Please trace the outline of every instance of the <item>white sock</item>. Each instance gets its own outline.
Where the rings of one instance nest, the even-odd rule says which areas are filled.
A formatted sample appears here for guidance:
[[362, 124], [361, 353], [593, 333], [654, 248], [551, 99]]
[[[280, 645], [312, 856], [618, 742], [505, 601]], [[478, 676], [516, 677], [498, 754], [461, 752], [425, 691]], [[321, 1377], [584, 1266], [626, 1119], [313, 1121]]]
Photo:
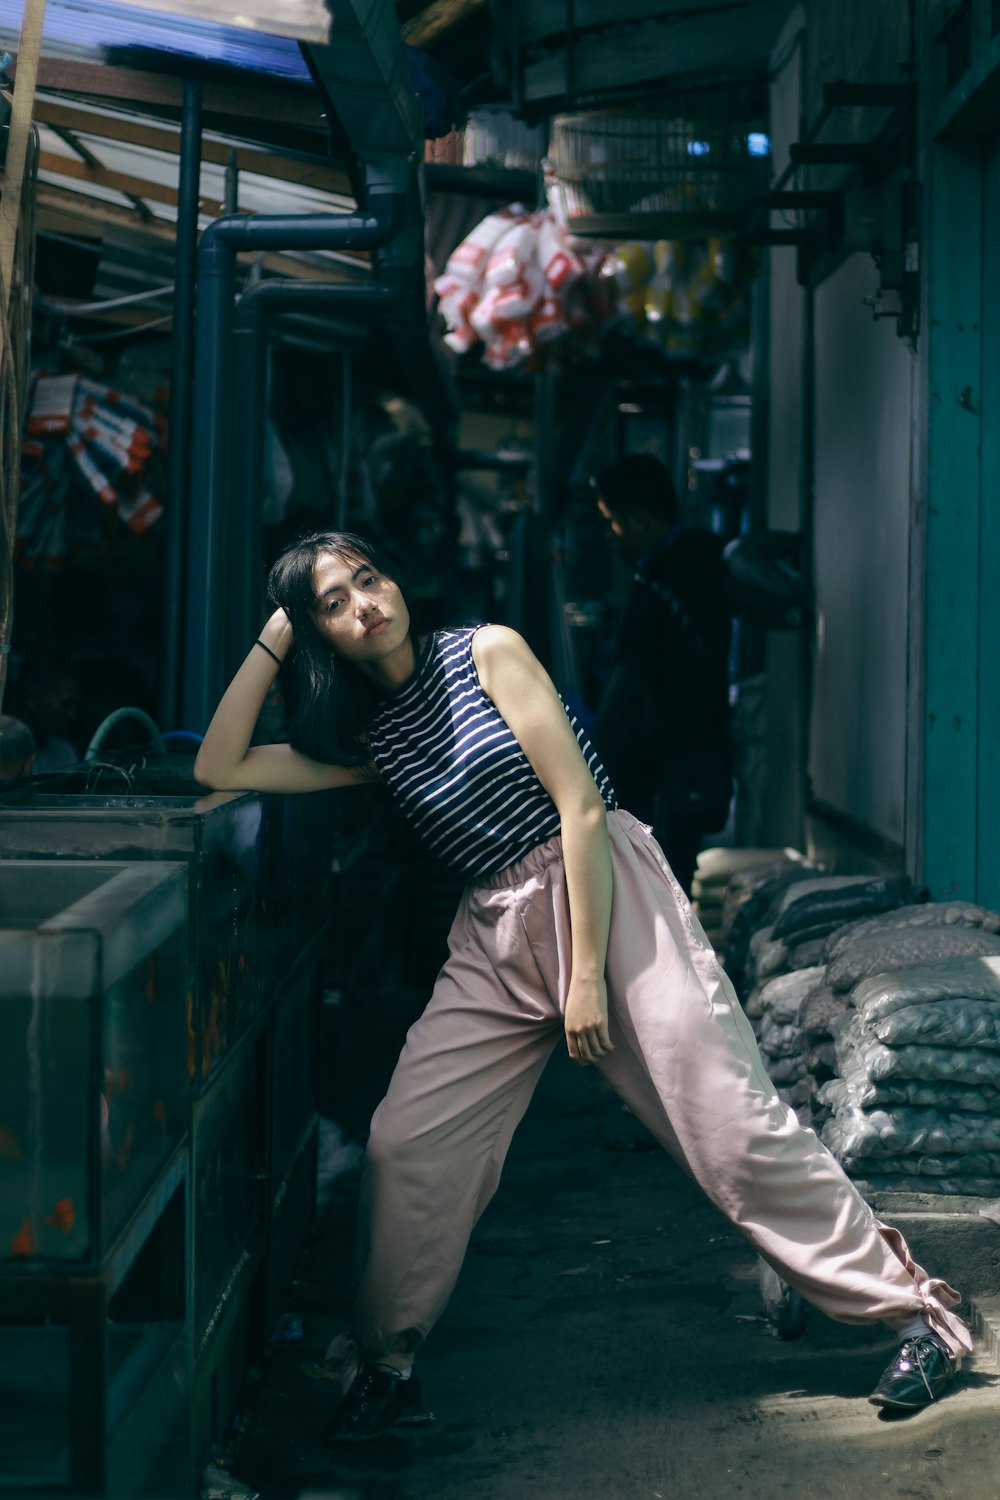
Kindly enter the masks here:
[[911, 1339], [924, 1337], [934, 1332], [924, 1317], [918, 1316], [912, 1322], [901, 1328], [895, 1330], [897, 1337], [901, 1343]]

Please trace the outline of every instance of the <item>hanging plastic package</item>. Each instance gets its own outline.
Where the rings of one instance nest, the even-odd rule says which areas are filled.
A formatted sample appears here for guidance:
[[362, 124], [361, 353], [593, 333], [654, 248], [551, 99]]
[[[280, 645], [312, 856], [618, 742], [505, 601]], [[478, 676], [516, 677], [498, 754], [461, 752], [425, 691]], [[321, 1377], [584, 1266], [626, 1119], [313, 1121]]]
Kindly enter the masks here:
[[[485, 218], [469, 233], [451, 253], [445, 265], [444, 276], [473, 284], [481, 279], [494, 248], [512, 226], [524, 221], [525, 215], [519, 204], [495, 211]], [[435, 291], [439, 290], [440, 277], [435, 284]]]
[[539, 215], [538, 232], [538, 261], [543, 274], [551, 287], [556, 290], [562, 290], [584, 275], [583, 263], [570, 246], [567, 237], [550, 215]]
[[523, 279], [527, 269], [535, 257], [537, 231], [531, 221], [525, 220], [515, 224], [504, 233], [489, 256], [484, 277], [487, 287], [503, 287]]

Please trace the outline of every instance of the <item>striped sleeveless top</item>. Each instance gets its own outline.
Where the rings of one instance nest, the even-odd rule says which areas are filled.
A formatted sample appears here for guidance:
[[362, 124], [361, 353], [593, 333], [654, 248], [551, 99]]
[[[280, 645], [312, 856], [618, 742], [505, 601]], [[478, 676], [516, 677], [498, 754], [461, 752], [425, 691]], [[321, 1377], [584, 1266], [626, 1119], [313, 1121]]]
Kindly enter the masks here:
[[[432, 853], [469, 876], [484, 876], [504, 869], [559, 832], [560, 815], [516, 739], [480, 683], [471, 651], [474, 629], [435, 631], [424, 642], [413, 676], [381, 705], [368, 736], [372, 759], [412, 826]], [[582, 729], [566, 710], [593, 778], [609, 811], [618, 807], [609, 777]]]

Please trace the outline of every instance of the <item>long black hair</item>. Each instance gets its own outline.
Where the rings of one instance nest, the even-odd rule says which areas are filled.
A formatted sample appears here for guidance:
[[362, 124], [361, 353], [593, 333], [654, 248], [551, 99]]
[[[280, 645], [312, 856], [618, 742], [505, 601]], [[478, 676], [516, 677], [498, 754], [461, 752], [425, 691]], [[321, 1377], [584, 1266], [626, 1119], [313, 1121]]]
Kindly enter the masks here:
[[357, 534], [335, 531], [318, 531], [304, 535], [286, 547], [270, 571], [267, 589], [270, 602], [287, 612], [294, 632], [294, 645], [281, 671], [282, 685], [287, 705], [289, 743], [310, 758], [331, 763], [356, 765], [368, 762], [367, 733], [380, 701], [376, 687], [353, 663], [336, 655], [315, 626], [316, 597], [313, 584], [313, 568], [319, 553], [331, 553], [349, 563], [371, 562], [375, 571], [395, 580], [396, 572], [379, 548]]

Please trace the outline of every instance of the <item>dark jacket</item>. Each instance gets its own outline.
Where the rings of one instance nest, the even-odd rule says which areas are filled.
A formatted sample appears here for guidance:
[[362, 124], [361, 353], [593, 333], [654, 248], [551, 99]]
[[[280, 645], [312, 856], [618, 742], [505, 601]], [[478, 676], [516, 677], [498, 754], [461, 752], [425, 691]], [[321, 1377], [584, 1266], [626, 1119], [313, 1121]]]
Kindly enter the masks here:
[[610, 774], [622, 804], [641, 817], [650, 817], [654, 794], [703, 814], [706, 831], [724, 822], [731, 781], [728, 668], [731, 633], [726, 571], [720, 538], [705, 529], [680, 529], [637, 563], [618, 634], [613, 668], [597, 711], [592, 738]]

